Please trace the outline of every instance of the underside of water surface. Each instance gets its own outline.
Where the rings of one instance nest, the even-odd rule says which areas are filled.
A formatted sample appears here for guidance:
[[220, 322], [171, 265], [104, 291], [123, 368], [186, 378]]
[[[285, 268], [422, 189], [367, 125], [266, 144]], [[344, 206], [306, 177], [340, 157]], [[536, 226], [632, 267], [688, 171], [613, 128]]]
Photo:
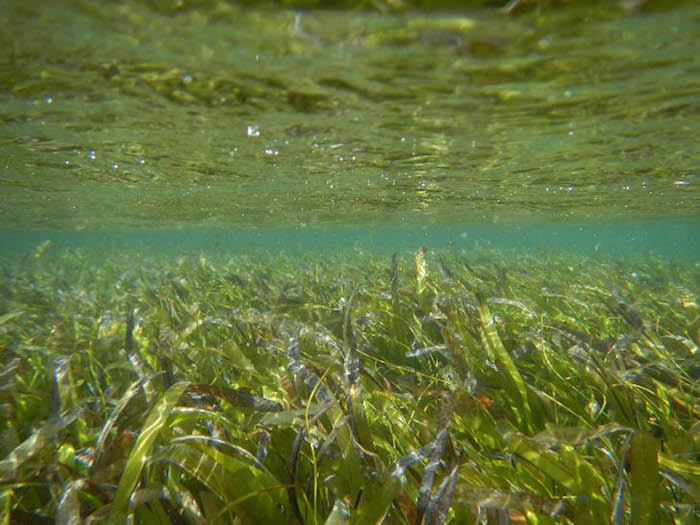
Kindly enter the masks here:
[[653, 9], [655, 2], [624, 6], [612, 3], [543, 4], [508, 17], [496, 8], [426, 11], [298, 10], [286, 8], [252, 8], [221, 1], [171, 8], [156, 2], [68, 3], [10, 1], [1, 8], [0, 155], [2, 162], [0, 221], [5, 229], [84, 229], [266, 226], [582, 222], [692, 219], [698, 218], [698, 8], [690, 3], [675, 9]]

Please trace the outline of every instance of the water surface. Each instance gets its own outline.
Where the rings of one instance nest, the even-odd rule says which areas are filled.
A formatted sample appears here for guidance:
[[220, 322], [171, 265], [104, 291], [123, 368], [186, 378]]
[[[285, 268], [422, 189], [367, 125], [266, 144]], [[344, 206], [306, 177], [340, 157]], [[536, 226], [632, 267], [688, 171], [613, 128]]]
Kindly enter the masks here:
[[615, 7], [568, 6], [507, 18], [492, 10], [384, 14], [350, 11], [259, 10], [224, 4], [178, 11], [157, 8], [150, 2], [113, 3], [6, 2], [0, 11], [3, 28], [0, 45], [0, 193], [0, 217], [4, 231], [45, 230], [91, 230], [266, 227], [299, 228], [345, 225], [381, 226], [581, 224], [686, 222], [693, 228], [698, 220], [698, 116], [700, 8], [689, 5], [671, 10], [626, 13]]

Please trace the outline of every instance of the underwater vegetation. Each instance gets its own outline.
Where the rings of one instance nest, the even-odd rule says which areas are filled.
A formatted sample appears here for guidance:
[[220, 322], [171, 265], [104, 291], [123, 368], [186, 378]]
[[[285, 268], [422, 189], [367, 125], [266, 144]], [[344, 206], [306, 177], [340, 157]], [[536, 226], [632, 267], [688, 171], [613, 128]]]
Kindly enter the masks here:
[[598, 260], [570, 254], [530, 256], [487, 250], [466, 253], [449, 250], [388, 257], [359, 253], [313, 256], [277, 254], [273, 257], [205, 255], [166, 257], [113, 254], [97, 263], [92, 256], [44, 244], [22, 262], [4, 261], [0, 281], [0, 523], [279, 524], [443, 524], [620, 524], [697, 523], [700, 512], [700, 453], [698, 264], [650, 256], [635, 260]]

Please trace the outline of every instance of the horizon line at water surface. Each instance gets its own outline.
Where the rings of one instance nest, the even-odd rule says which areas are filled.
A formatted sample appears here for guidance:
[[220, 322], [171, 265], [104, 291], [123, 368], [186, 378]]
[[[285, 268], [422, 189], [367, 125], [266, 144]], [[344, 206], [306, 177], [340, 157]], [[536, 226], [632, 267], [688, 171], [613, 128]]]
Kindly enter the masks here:
[[367, 252], [382, 254], [414, 251], [423, 246], [431, 250], [450, 248], [467, 251], [491, 248], [533, 255], [566, 252], [590, 256], [622, 257], [655, 254], [671, 259], [697, 259], [700, 254], [700, 223], [696, 221], [672, 222], [637, 222], [590, 224], [552, 224], [494, 225], [467, 224], [439, 225], [365, 226], [296, 226], [253, 228], [109, 229], [78, 231], [45, 230], [0, 231], [0, 244], [5, 259], [26, 256], [47, 240], [60, 249], [85, 250], [97, 256], [114, 250], [156, 255], [167, 255], [197, 252], [231, 255], [283, 252], [292, 255], [316, 255], [332, 253]]

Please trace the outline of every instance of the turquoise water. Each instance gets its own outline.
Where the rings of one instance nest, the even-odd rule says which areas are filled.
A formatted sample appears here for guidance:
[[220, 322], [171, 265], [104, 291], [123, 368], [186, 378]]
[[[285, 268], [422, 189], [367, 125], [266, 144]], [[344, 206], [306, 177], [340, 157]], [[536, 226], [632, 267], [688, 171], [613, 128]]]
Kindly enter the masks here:
[[306, 256], [337, 252], [350, 255], [354, 252], [373, 252], [388, 255], [394, 252], [407, 252], [422, 246], [432, 250], [458, 250], [468, 254], [488, 248], [531, 255], [550, 253], [572, 252], [587, 256], [639, 257], [652, 254], [682, 260], [696, 260], [700, 251], [700, 240], [697, 223], [633, 223], [598, 225], [530, 225], [486, 226], [468, 225], [409, 227], [404, 226], [275, 228], [245, 229], [220, 229], [204, 228], [175, 231], [124, 231], [70, 232], [42, 231], [1, 233], [0, 238], [8, 253], [27, 254], [48, 239], [58, 248], [96, 254], [108, 254], [112, 251], [130, 250], [142, 254], [212, 253], [234, 256], [267, 252]]

